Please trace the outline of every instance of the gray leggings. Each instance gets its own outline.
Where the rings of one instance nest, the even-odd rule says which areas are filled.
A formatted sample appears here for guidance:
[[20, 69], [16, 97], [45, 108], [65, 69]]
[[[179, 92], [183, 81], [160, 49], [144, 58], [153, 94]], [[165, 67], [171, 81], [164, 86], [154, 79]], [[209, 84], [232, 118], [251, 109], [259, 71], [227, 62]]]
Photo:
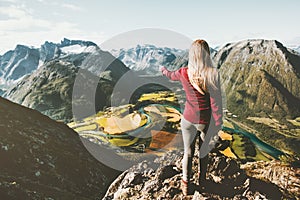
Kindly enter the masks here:
[[[199, 138], [199, 152], [204, 139], [208, 126], [209, 125], [203, 124], [194, 124], [188, 121], [182, 116], [181, 121], [181, 126], [183, 139], [184, 149], [184, 154], [182, 162], [183, 174], [183, 180], [188, 181], [190, 180], [191, 176], [192, 165], [193, 155], [194, 157], [196, 139]], [[200, 155], [199, 157], [199, 163], [198, 168], [200, 175], [199, 180], [204, 180], [206, 175], [208, 156], [204, 156], [206, 157], [200, 159]]]

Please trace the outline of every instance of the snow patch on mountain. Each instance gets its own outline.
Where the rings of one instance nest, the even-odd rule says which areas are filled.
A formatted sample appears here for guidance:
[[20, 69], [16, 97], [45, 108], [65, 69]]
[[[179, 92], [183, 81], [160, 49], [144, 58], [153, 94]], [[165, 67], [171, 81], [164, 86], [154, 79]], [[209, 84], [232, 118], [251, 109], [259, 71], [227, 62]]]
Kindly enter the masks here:
[[300, 46], [296, 47], [293, 49], [299, 53], [300, 53]]
[[96, 51], [97, 50], [95, 46], [82, 46], [78, 44], [74, 45], [63, 47], [61, 49], [62, 52], [67, 54], [71, 54], [88, 53], [92, 53]]

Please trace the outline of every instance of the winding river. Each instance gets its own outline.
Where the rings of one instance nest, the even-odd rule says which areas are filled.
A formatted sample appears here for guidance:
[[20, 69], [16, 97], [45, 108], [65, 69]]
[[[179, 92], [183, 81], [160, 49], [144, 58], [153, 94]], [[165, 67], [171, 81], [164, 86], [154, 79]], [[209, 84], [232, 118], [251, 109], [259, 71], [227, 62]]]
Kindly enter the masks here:
[[274, 147], [266, 143], [259, 139], [256, 135], [249, 132], [243, 129], [237, 125], [235, 123], [231, 122], [234, 126], [234, 129], [227, 127], [223, 127], [222, 130], [227, 131], [238, 134], [243, 134], [241, 135], [245, 136], [250, 139], [253, 144], [262, 151], [270, 155], [276, 159], [279, 160], [281, 155], [282, 156], [286, 154], [285, 153]]
[[[279, 157], [285, 155], [285, 153], [278, 149], [274, 147], [259, 139], [256, 135], [245, 130], [240, 127], [236, 124], [232, 122], [231, 121], [232, 125], [233, 123], [234, 129], [224, 126], [223, 125], [222, 130], [231, 132], [235, 134], [240, 134], [250, 139], [253, 144], [259, 149], [263, 152], [268, 154], [272, 156], [274, 158], [278, 160], [281, 158]], [[151, 119], [143, 109], [144, 108], [140, 108], [140, 112], [145, 115], [149, 118], [149, 121], [147, 122], [151, 123]], [[172, 106], [171, 107], [174, 108], [180, 112], [180, 108], [179, 108]], [[159, 104], [150, 104], [150, 106], [156, 106]], [[170, 105], [167, 105], [165, 104], [161, 106], [168, 106], [170, 107]]]
[[[125, 133], [116, 135], [105, 133], [101, 131], [97, 130], [93, 131], [92, 130], [88, 131], [83, 131], [84, 134], [93, 134], [108, 138], [118, 138], [122, 139], [123, 138], [125, 139], [129, 137], [145, 138], [147, 136], [142, 136], [144, 135], [146, 131], [144, 130], [151, 128], [155, 119], [152, 119], [152, 118], [151, 114], [144, 110], [145, 107], [153, 106], [155, 107], [162, 106], [166, 108], [169, 107], [175, 109], [180, 113], [181, 113], [181, 109], [177, 107], [172, 105], [165, 104], [161, 104], [153, 103], [154, 104], [150, 104], [140, 107], [138, 110], [138, 112], [147, 117], [147, 121], [144, 125], [133, 130]], [[233, 122], [231, 122], [235, 128], [231, 128], [223, 126], [222, 130], [235, 134], [240, 134], [250, 139], [253, 144], [259, 149], [263, 152], [279, 160], [281, 155], [282, 156], [286, 154], [285, 153], [264, 142], [261, 140], [255, 135], [243, 129]]]

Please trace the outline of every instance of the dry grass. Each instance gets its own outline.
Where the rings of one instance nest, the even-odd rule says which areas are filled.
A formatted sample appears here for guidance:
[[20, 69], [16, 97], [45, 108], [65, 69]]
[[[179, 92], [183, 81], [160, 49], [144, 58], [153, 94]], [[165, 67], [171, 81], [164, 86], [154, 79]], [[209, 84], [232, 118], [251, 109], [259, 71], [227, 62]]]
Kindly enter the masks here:
[[222, 154], [228, 157], [237, 159], [237, 157], [232, 151], [230, 147], [227, 147], [224, 151], [220, 151]]
[[218, 134], [222, 141], [223, 140], [227, 140], [232, 141], [233, 140], [233, 136], [230, 134], [223, 131], [219, 131]]
[[100, 118], [95, 122], [97, 123], [102, 127], [103, 127], [105, 132], [111, 134], [122, 134], [125, 132], [127, 132], [138, 128], [146, 124], [147, 120], [147, 119], [144, 115], [136, 113], [131, 113], [131, 114], [124, 116], [126, 117], [111, 116], [107, 118]]

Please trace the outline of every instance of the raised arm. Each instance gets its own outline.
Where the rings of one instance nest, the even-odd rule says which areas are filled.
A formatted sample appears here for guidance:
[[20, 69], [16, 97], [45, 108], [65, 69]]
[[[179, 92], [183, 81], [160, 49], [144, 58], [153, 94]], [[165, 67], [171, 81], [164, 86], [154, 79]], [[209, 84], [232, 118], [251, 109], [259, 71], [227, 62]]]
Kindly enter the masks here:
[[167, 77], [171, 80], [175, 81], [179, 81], [180, 79], [180, 74], [179, 70], [173, 71], [169, 71], [167, 68], [163, 67], [161, 69], [162, 74]]

